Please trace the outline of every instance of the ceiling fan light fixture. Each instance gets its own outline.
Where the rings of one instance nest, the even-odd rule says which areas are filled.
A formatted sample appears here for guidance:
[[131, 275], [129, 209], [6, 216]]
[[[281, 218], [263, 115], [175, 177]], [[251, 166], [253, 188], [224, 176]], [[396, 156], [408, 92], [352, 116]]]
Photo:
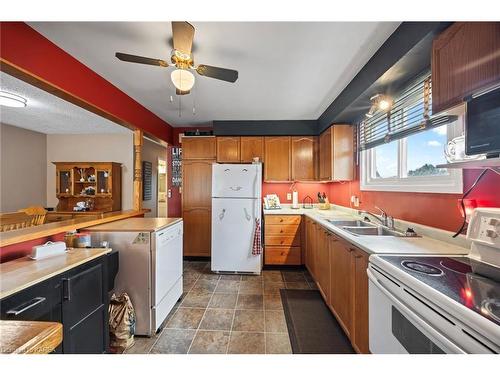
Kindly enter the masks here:
[[27, 99], [24, 98], [18, 95], [14, 94], [4, 91], [0, 91], [0, 105], [3, 106], [22, 108], [27, 106]]
[[171, 72], [171, 79], [175, 87], [179, 90], [184, 92], [186, 91], [190, 91], [194, 85], [195, 81], [195, 77], [190, 71], [183, 69], [177, 69]]

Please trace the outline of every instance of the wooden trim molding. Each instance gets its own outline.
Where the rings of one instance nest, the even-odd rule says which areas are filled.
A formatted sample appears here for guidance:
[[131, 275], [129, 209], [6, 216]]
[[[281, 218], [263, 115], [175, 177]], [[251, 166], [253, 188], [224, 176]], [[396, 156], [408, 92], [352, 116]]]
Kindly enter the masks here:
[[136, 129], [134, 132], [134, 173], [133, 196], [133, 204], [134, 210], [138, 211], [142, 209], [142, 188], [143, 190], [142, 181], [142, 154], [143, 138], [143, 134], [142, 130]]

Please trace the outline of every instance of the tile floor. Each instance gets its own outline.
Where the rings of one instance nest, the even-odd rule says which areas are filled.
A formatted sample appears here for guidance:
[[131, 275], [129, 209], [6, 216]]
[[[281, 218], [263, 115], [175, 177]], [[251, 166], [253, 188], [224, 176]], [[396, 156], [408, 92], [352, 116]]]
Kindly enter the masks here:
[[291, 348], [279, 290], [283, 288], [298, 289], [313, 289], [315, 285], [307, 271], [295, 271], [264, 270], [261, 276], [219, 275], [211, 273], [209, 262], [184, 261], [184, 294], [167, 318], [163, 329], [152, 338], [136, 337], [134, 345], [125, 352], [129, 354], [144, 354], [148, 353], [181, 354], [291, 354]]

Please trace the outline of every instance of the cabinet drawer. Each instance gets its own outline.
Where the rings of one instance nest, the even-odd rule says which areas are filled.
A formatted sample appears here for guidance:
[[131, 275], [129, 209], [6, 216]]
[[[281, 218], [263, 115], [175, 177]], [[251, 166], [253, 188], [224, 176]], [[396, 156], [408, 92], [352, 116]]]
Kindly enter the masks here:
[[265, 265], [301, 265], [301, 247], [281, 247], [277, 246], [275, 247], [266, 247], [265, 252]]
[[2, 299], [0, 303], [1, 307], [1, 311], [0, 318], [6, 320], [56, 321], [61, 322], [61, 284], [55, 277], [25, 289], [9, 297]]
[[300, 246], [300, 236], [288, 236], [284, 235], [268, 236], [266, 234], [265, 239], [265, 245], [268, 246]]
[[300, 224], [301, 220], [301, 216], [299, 215], [265, 215], [265, 223], [268, 224]]
[[289, 235], [294, 236], [300, 233], [300, 226], [297, 224], [285, 224], [281, 225], [267, 224], [266, 222], [265, 229], [265, 234], [268, 235]]

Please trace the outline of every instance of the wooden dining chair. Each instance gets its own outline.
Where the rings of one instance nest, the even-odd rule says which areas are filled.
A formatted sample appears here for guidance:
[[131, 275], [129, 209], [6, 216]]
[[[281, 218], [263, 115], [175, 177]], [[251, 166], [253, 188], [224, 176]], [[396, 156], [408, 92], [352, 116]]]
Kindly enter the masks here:
[[32, 226], [32, 217], [28, 215], [24, 212], [13, 212], [9, 213], [0, 213], [0, 232], [3, 232], [13, 230], [20, 229]]
[[19, 210], [19, 212], [23, 212], [30, 216], [32, 220], [31, 224], [37, 226], [35, 225], [40, 225], [45, 223], [47, 212], [42, 206], [31, 206], [26, 208]]

